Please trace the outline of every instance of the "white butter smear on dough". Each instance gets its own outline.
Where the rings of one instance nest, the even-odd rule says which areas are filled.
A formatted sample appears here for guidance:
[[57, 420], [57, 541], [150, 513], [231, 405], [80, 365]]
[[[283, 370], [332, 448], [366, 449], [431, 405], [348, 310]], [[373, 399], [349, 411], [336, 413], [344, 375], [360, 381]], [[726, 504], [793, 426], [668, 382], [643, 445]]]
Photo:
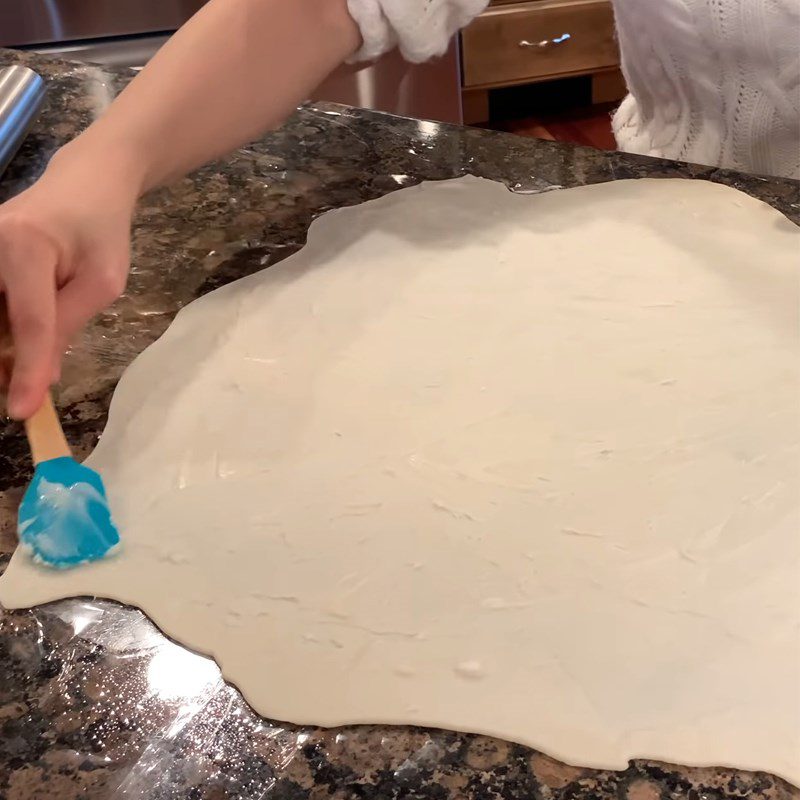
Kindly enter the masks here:
[[577, 765], [624, 769], [631, 758], [765, 770], [800, 784], [800, 347], [800, 234], [781, 214], [729, 188], [691, 181], [629, 181], [520, 198], [494, 183], [466, 179], [404, 190], [366, 205], [328, 214], [312, 226], [307, 247], [287, 261], [188, 305], [164, 337], [128, 369], [114, 397], [109, 425], [90, 463], [102, 472], [127, 545], [122, 557], [63, 574], [44, 573], [17, 553], [0, 583], [0, 602], [16, 608], [74, 595], [97, 595], [140, 606], [170, 637], [215, 658], [256, 710], [268, 718], [303, 724], [410, 723], [499, 735]]

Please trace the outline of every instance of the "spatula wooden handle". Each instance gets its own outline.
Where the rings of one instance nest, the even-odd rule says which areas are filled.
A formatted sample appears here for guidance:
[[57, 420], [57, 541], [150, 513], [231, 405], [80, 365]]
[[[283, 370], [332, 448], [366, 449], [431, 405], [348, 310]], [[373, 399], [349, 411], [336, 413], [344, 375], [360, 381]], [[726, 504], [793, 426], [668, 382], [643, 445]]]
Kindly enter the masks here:
[[33, 460], [35, 465], [53, 459], [63, 457], [71, 457], [72, 453], [66, 439], [53, 402], [52, 395], [48, 392], [40, 409], [30, 418], [26, 421], [25, 426]]

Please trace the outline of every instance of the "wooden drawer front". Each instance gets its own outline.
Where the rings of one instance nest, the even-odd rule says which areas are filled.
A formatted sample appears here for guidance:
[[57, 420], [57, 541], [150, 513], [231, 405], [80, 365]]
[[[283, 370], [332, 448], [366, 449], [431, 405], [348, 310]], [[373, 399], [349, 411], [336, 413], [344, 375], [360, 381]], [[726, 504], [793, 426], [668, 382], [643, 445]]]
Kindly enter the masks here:
[[533, 2], [490, 8], [462, 33], [463, 49], [464, 85], [468, 87], [501, 85], [533, 81], [556, 76], [584, 73], [615, 66], [620, 62], [615, 40], [613, 10], [609, 0], [538, 0]]

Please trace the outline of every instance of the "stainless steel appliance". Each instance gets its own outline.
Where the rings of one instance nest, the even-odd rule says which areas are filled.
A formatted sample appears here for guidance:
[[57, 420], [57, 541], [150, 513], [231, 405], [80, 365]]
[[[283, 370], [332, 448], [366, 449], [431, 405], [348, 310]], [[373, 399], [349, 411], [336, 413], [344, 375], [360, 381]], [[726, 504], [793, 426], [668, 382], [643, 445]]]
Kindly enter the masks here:
[[[0, 0], [0, 46], [31, 49], [72, 59], [90, 61], [111, 66], [141, 68], [175, 30], [203, 5], [203, 0]], [[460, 75], [457, 47], [455, 43], [446, 56], [430, 64], [416, 66], [407, 64], [397, 53], [390, 54], [373, 65], [341, 68], [309, 99], [336, 101], [419, 118], [456, 122], [461, 120]]]
[[18, 65], [0, 69], [0, 175], [16, 153], [41, 109], [46, 93], [45, 81], [31, 69]]

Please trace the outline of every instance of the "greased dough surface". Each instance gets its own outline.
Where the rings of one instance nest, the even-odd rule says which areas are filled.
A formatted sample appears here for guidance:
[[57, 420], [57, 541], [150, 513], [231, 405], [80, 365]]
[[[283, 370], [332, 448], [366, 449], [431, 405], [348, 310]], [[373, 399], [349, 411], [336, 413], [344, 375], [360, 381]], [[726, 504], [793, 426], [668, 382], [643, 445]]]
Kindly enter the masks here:
[[139, 606], [174, 639], [213, 657], [259, 713], [302, 724], [415, 723], [500, 735], [578, 765], [624, 769], [630, 757], [771, 771], [800, 785], [800, 327], [800, 233], [774, 210], [730, 188], [690, 181], [629, 181], [532, 196], [515, 196], [498, 184], [468, 178], [407, 189], [365, 205], [328, 214], [313, 225], [307, 247], [284, 263], [190, 304], [163, 337], [131, 366], [116, 392], [108, 428], [90, 464], [103, 472], [124, 538], [124, 553], [113, 560], [62, 574], [38, 568], [18, 551], [0, 583], [0, 603], [19, 608], [68, 596], [97, 595]]

